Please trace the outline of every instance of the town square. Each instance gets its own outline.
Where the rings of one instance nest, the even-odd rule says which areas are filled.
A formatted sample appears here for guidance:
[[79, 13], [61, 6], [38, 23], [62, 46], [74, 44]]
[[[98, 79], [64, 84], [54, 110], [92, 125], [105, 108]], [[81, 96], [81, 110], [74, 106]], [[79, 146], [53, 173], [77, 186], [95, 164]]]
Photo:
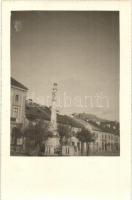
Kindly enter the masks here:
[[119, 17], [118, 12], [84, 12], [56, 11], [52, 12], [36, 11], [11, 11], [11, 78], [10, 85], [11, 93], [10, 116], [10, 155], [13, 156], [74, 156], [120, 156], [120, 133], [119, 110]]

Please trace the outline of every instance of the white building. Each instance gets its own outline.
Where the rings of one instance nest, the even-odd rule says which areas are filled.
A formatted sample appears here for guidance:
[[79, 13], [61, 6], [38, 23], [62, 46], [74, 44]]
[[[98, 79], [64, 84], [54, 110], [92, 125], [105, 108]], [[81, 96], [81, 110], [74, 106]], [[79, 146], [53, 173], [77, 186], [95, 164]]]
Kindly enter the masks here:
[[[116, 131], [107, 130], [107, 131], [102, 128], [92, 124], [91, 126], [92, 128], [92, 133], [93, 133], [95, 137], [95, 141], [90, 143], [90, 149], [91, 153], [101, 153], [106, 152], [104, 153], [111, 152], [115, 152], [115, 153], [120, 151], [120, 135], [115, 132]], [[112, 129], [115, 130], [115, 127]], [[107, 125], [107, 127], [111, 127], [109, 126]]]
[[24, 85], [17, 81], [13, 78], [11, 78], [11, 128], [16, 127], [18, 125], [22, 125], [24, 124], [25, 116], [25, 106], [27, 90], [28, 90]]
[[81, 155], [81, 142], [76, 137], [72, 136], [68, 139], [68, 143], [63, 145], [62, 146], [62, 156], [77, 156]]

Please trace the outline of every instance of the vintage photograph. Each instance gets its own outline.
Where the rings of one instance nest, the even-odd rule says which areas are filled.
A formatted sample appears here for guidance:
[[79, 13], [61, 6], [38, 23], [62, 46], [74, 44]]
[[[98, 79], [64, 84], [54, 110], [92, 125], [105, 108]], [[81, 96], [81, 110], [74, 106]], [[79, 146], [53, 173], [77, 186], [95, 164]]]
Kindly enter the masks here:
[[120, 56], [119, 31], [119, 11], [57, 11], [11, 11], [10, 20], [11, 27], [10, 30], [10, 48], [11, 70], [11, 77], [10, 128], [10, 156], [87, 156], [120, 156], [120, 130], [119, 107], [120, 81], [120, 65], [119, 60]]

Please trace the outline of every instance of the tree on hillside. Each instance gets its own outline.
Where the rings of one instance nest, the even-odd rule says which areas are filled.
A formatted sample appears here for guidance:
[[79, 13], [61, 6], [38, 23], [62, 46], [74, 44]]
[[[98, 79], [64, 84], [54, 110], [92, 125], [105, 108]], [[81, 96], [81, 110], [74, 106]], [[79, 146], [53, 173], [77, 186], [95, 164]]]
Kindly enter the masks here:
[[82, 155], [84, 151], [84, 143], [86, 143], [87, 150], [86, 148], [86, 151], [88, 156], [89, 148], [89, 143], [94, 141], [94, 138], [92, 133], [88, 130], [84, 128], [79, 132], [77, 133], [77, 137], [81, 142], [82, 149], [81, 150]]

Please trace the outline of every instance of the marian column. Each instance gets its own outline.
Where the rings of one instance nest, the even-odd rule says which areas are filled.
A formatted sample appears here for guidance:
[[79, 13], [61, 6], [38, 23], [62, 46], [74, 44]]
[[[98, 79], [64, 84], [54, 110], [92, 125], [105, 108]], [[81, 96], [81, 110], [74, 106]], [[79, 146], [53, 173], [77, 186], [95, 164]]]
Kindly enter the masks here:
[[56, 98], [57, 88], [57, 83], [54, 83], [53, 85], [52, 94], [52, 98], [51, 113], [51, 118], [49, 128], [49, 136], [45, 144], [45, 155], [54, 156], [58, 154], [58, 149], [60, 145], [59, 139], [60, 141], [59, 135], [57, 129], [57, 121], [56, 106], [57, 96]]
[[50, 128], [52, 132], [53, 135], [55, 135], [53, 136], [58, 135], [57, 128], [57, 121], [56, 117], [57, 119], [56, 112], [56, 103], [57, 99], [56, 95], [57, 91], [57, 83], [54, 83], [53, 86], [52, 95], [52, 99], [51, 114], [51, 123]]

